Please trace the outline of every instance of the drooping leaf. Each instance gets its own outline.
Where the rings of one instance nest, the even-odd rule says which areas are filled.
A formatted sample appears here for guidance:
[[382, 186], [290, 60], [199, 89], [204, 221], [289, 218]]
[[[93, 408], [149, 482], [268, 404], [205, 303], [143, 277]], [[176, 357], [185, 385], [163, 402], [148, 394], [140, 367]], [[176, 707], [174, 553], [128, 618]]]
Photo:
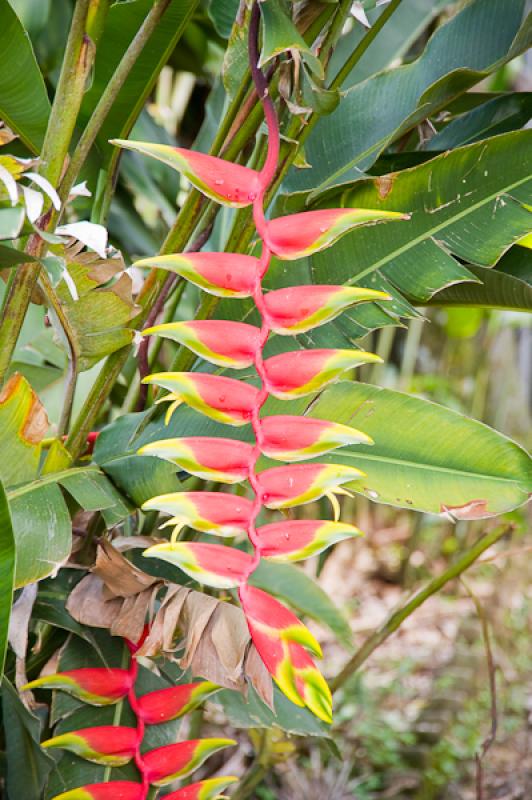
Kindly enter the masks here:
[[431, 151], [445, 151], [493, 136], [521, 128], [529, 121], [532, 115], [532, 92], [516, 92], [496, 96], [484, 103], [454, 118], [440, 131], [425, 143], [424, 150]]
[[213, 22], [218, 33], [223, 37], [227, 39], [229, 36], [239, 8], [239, 0], [209, 0], [208, 12]]
[[467, 268], [479, 279], [480, 283], [464, 283], [449, 287], [435, 294], [429, 301], [425, 301], [427, 305], [442, 306], [454, 306], [488, 308], [496, 308], [510, 310], [532, 312], [532, 285], [510, 274], [505, 274], [502, 270], [485, 268], [471, 265]]
[[[393, 13], [393, 22], [385, 24], [346, 78], [342, 85], [342, 89], [347, 89], [390, 66], [392, 62], [396, 62], [407, 54], [412, 46], [430, 25], [438, 14], [447, 6], [452, 4], [453, 0], [403, 0]], [[365, 33], [365, 29], [360, 25], [355, 25], [342, 36], [334, 49], [329, 68], [330, 75], [335, 75], [358, 45]], [[381, 6], [377, 11], [384, 11], [387, 6]], [[369, 17], [371, 22], [373, 18], [370, 10]]]
[[331, 735], [330, 727], [320, 720], [306, 708], [293, 704], [279, 689], [274, 688], [274, 710], [270, 710], [259, 698], [254, 691], [250, 690], [247, 700], [238, 693], [226, 691], [220, 692], [213, 701], [220, 704], [228, 718], [231, 725], [238, 728], [270, 728], [275, 725], [287, 732], [295, 735], [317, 737], [329, 739]]
[[32, 152], [38, 154], [42, 147], [50, 110], [50, 104], [43, 78], [38, 66], [29, 37], [8, 0], [0, 0], [0, 16], [2, 23], [0, 34], [0, 51], [2, 55], [2, 68], [0, 74], [0, 117], [17, 133]]
[[532, 487], [532, 462], [527, 453], [514, 442], [483, 424], [434, 403], [391, 390], [360, 383], [355, 384], [341, 383], [326, 390], [312, 407], [311, 416], [355, 423], [375, 439], [373, 447], [350, 446], [334, 453], [334, 461], [358, 467], [366, 473], [366, 477], [350, 486], [375, 501], [437, 514], [442, 513], [454, 519], [475, 519], [493, 516], [508, 511], [525, 502]]

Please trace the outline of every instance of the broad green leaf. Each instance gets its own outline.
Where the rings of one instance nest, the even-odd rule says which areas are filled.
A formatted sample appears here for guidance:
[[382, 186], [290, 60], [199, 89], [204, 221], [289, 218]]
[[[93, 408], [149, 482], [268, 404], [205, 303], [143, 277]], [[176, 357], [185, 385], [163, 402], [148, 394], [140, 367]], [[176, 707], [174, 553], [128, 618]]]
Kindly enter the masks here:
[[103, 513], [113, 525], [124, 518], [130, 511], [104, 475], [94, 466], [69, 469], [55, 474], [48, 474], [12, 489], [8, 493], [11, 510], [17, 555], [16, 564], [15, 587], [18, 588], [41, 579], [55, 572], [68, 556], [72, 545], [72, 532], [70, 515], [60, 487], [64, 487], [83, 508], [103, 509]]
[[259, 66], [264, 66], [272, 59], [284, 52], [296, 50], [301, 54], [309, 68], [319, 77], [323, 79], [323, 66], [302, 37], [289, 15], [287, 8], [281, 0], [262, 0], [261, 5], [261, 13], [263, 25], [263, 38]]
[[12, 267], [17, 265], [36, 261], [34, 257], [17, 250], [12, 247], [0, 245], [0, 268]]
[[40, 719], [29, 711], [22, 702], [17, 692], [8, 680], [4, 678], [1, 691], [3, 720], [4, 730], [8, 732], [5, 742], [5, 753], [7, 769], [6, 790], [10, 798], [24, 798], [24, 800], [41, 800], [43, 790], [47, 777], [54, 765], [54, 761], [40, 746]]
[[231, 33], [231, 29], [235, 21], [240, 4], [239, 0], [210, 0], [208, 8], [208, 12], [213, 22], [218, 33], [223, 37], [227, 39]]
[[285, 186], [289, 191], [312, 189], [314, 197], [327, 188], [358, 179], [373, 164], [380, 152], [394, 139], [446, 105], [453, 98], [475, 84], [529, 47], [532, 34], [532, 15], [520, 30], [525, 4], [524, 0], [473, 0], [456, 16], [434, 33], [421, 56], [411, 64], [381, 73], [350, 89], [335, 112], [319, 121], [306, 143], [306, 156], [313, 169], [292, 171]]
[[526, 451], [506, 437], [483, 424], [437, 404], [398, 392], [365, 384], [342, 382], [326, 390], [312, 406], [309, 415], [355, 426], [373, 438], [375, 444], [370, 447], [354, 446], [340, 450], [326, 459], [355, 466], [367, 474], [366, 478], [350, 487], [375, 501], [431, 513], [443, 513], [455, 519], [474, 519], [495, 516], [523, 504], [532, 490], [532, 461]]
[[0, 72], [0, 116], [11, 129], [17, 133], [32, 152], [38, 154], [41, 150], [50, 111], [50, 105], [43, 78], [38, 66], [29, 38], [15, 12], [7, 0], [0, 0], [0, 18], [2, 22], [0, 29], [0, 51], [2, 55], [2, 68]]
[[296, 735], [329, 738], [332, 730], [306, 709], [295, 705], [278, 689], [274, 686], [274, 713], [260, 699], [253, 688], [249, 687], [247, 699], [235, 691], [224, 690], [216, 694], [212, 701], [216, 704], [220, 704], [231, 725], [237, 728], [271, 728], [275, 726], [288, 733]]
[[[116, 485], [140, 507], [146, 501], [156, 495], [177, 491], [181, 487], [176, 475], [176, 468], [170, 463], [154, 457], [138, 457], [136, 453], [140, 445], [137, 444], [139, 431], [145, 418], [145, 414], [132, 414], [122, 416], [105, 428], [97, 439], [94, 455], [94, 459], [111, 478]], [[163, 433], [162, 438], [171, 435]]]
[[480, 266], [493, 266], [507, 249], [529, 231], [532, 223], [532, 212], [523, 204], [529, 202], [532, 183], [532, 131], [523, 131], [503, 135], [455, 150], [409, 170], [359, 182], [342, 194], [342, 203], [348, 206], [412, 211], [412, 219], [395, 226], [383, 226], [376, 235], [372, 229], [354, 231], [323, 254], [314, 255], [311, 262], [314, 283], [354, 283], [378, 288], [376, 281], [380, 272], [405, 295], [418, 301], [428, 300], [434, 292], [454, 283], [476, 278], [450, 254]]
[[514, 92], [494, 97], [476, 108], [459, 116], [451, 121], [438, 133], [426, 143], [424, 150], [433, 151], [439, 151], [448, 150], [493, 136], [523, 127], [532, 118], [532, 92]]
[[[441, 11], [451, 4], [454, 0], [403, 0], [393, 13], [393, 20], [385, 25], [357, 63], [342, 85], [342, 89], [347, 89], [386, 68], [393, 62], [405, 56], [413, 45]], [[365, 29], [360, 25], [353, 25], [350, 31], [343, 35], [334, 50], [328, 71], [332, 77], [336, 74], [357, 46], [365, 34]], [[379, 12], [375, 15], [369, 14], [368, 17], [372, 23], [378, 18]], [[376, 10], [381, 13], [385, 10], [385, 6]]]
[[4, 663], [6, 651], [14, 582], [15, 562], [15, 543], [8, 501], [2, 484], [0, 481], [0, 684], [2, 680]]
[[425, 301], [425, 305], [444, 306], [459, 306], [483, 308], [495, 308], [507, 310], [524, 311], [532, 313], [532, 285], [498, 269], [487, 269], [483, 267], [468, 266], [472, 272], [482, 283], [463, 283], [448, 287], [440, 292], [436, 293], [429, 301]]
[[[97, 144], [106, 164], [111, 157], [114, 149], [107, 143], [110, 138], [127, 137], [155, 83], [159, 73], [177, 44], [198, 4], [198, 0], [172, 0], [159, 24], [132, 68], [98, 135]], [[106, 21], [105, 28], [98, 45], [92, 84], [84, 99], [81, 111], [81, 121], [87, 120], [105, 89], [118, 64], [137, 32], [153, 4], [153, 0], [133, 0], [132, 2], [114, 3], [111, 7]]]
[[348, 647], [352, 647], [352, 633], [347, 619], [318, 584], [300, 568], [292, 564], [275, 563], [263, 560], [250, 578], [250, 582], [257, 587], [269, 592], [286, 601], [297, 610], [325, 625]]

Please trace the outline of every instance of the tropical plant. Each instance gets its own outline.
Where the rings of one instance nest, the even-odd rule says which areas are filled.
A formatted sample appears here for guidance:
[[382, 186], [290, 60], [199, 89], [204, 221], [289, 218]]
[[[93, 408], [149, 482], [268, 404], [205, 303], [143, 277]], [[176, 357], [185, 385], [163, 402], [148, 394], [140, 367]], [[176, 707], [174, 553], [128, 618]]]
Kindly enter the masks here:
[[[332, 693], [310, 655], [322, 655], [316, 636], [289, 608], [325, 624], [350, 648], [350, 627], [340, 610], [308, 575], [292, 564], [362, 533], [337, 498], [346, 495], [462, 521], [490, 518], [521, 506], [531, 490], [531, 459], [519, 445], [476, 420], [421, 397], [347, 379], [356, 366], [367, 380], [379, 378], [390, 327], [418, 321], [427, 305], [530, 311], [530, 131], [520, 130], [531, 114], [528, 92], [468, 92], [528, 49], [532, 27], [523, 0], [471, 0], [457, 8], [449, 2], [313, 2], [199, 0], [64, 0], [57, 4], [0, 0], [5, 68], [0, 84], [0, 262], [6, 282], [0, 324], [0, 516], [0, 661], [6, 672], [1, 694], [4, 726], [18, 732], [6, 748], [8, 800], [22, 791], [16, 771], [28, 753], [35, 765], [27, 798], [143, 798], [189, 772], [232, 740], [196, 737], [176, 743], [176, 720], [213, 691], [235, 727], [279, 727], [291, 733], [330, 737]], [[479, 539], [355, 653], [331, 685], [337, 689], [420, 603], [469, 566], [508, 529], [501, 525]], [[165, 106], [164, 88], [185, 65], [212, 86], [200, 130], [197, 122], [184, 123], [176, 144], [176, 105], [194, 113], [190, 84], [175, 82]], [[205, 778], [165, 796], [172, 798], [217, 798], [233, 778]], [[51, 689], [68, 690], [70, 698], [54, 693], [43, 726], [52, 734], [39, 749], [40, 730], [30, 689], [49, 702]], [[236, 792], [248, 797], [255, 787], [251, 775]], [[56, 764], [48, 754], [57, 747], [81, 756], [61, 755]], [[235, 692], [250, 688], [247, 705]], [[371, 340], [378, 354], [361, 349]]]

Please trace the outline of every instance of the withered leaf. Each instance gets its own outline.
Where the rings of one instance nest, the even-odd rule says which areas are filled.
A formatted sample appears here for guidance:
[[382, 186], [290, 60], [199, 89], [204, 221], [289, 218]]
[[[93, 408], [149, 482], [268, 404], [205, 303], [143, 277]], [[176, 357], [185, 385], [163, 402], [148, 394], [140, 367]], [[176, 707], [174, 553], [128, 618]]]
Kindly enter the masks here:
[[[252, 684], [261, 698], [272, 707], [272, 686], [271, 679], [251, 640], [244, 614], [240, 608], [188, 588], [153, 578], [135, 567], [107, 541], [98, 547], [96, 564], [91, 574], [82, 579], [72, 592], [67, 603], [67, 610], [79, 623], [108, 629], [112, 633], [138, 642], [147, 617], [151, 617], [149, 634], [137, 652], [137, 656], [152, 657], [163, 655], [175, 658], [176, 649], [183, 651], [179, 662], [183, 669], [190, 669], [195, 677], [201, 677], [226, 688], [245, 691], [248, 683]], [[153, 612], [157, 592], [164, 586], [167, 591], [157, 611]]]
[[136, 567], [108, 542], [104, 541], [98, 546], [95, 566], [92, 570], [93, 574], [100, 577], [111, 594], [123, 598], [134, 596], [157, 583], [158, 579], [148, 575]]

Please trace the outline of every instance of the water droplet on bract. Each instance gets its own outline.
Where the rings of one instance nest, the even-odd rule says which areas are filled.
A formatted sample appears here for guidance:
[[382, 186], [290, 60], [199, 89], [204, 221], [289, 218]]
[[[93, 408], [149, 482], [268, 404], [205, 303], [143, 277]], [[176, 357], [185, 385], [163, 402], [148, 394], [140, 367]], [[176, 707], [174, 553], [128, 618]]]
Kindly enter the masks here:
[[226, 399], [226, 396], [224, 395], [220, 395], [219, 397], [219, 401], [220, 403], [224, 403]]
[[215, 185], [220, 186], [224, 185], [225, 181], [222, 179], [216, 179], [215, 181]]
[[294, 484], [294, 480], [293, 477], [290, 477], [288, 480], [288, 485], [291, 489], [292, 488]]
[[319, 229], [321, 233], [326, 233], [328, 229], [326, 226], [323, 226], [319, 228]]
[[368, 496], [372, 499], [376, 499], [380, 496], [379, 495], [376, 491], [372, 490], [368, 490], [367, 492]]

